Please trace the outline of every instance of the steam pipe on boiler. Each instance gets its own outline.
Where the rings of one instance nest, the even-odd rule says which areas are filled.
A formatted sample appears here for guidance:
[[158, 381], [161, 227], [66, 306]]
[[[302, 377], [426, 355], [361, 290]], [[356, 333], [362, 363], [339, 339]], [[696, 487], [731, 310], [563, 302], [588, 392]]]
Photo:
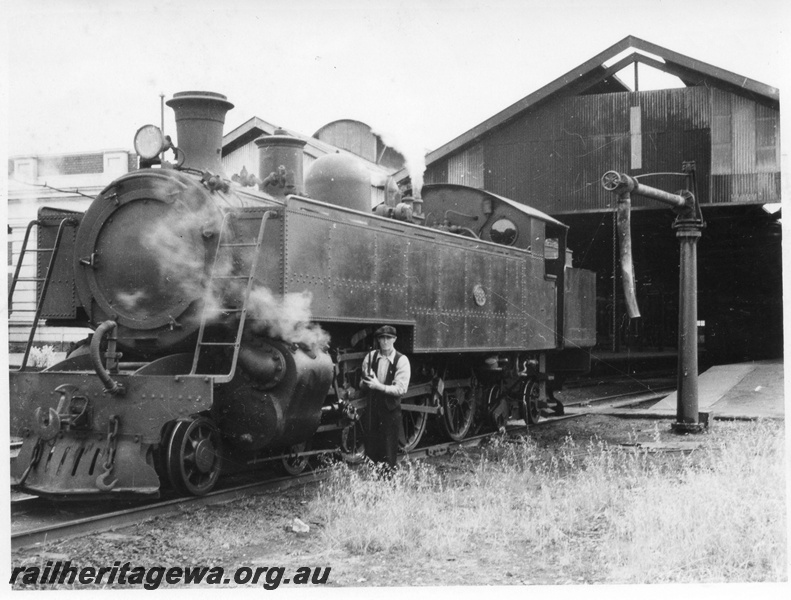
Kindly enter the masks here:
[[[104, 385], [106, 391], [114, 395], [122, 395], [126, 392], [124, 386], [111, 378], [108, 372], [103, 365], [100, 351], [102, 340], [107, 334], [116, 329], [117, 325], [115, 321], [105, 321], [98, 326], [92, 338], [90, 346], [90, 356], [92, 363], [97, 375]], [[111, 351], [114, 355], [114, 342], [111, 342]]]

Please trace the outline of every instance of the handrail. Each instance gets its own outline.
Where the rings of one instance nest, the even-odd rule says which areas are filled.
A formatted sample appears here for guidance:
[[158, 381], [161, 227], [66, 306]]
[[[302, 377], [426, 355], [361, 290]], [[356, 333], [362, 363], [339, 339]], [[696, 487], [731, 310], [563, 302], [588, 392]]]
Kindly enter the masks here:
[[232, 379], [235, 373], [247, 310], [247, 305], [252, 288], [266, 225], [270, 217], [277, 213], [268, 209], [262, 216], [260, 227], [255, 244], [249, 244], [250, 247], [254, 247], [254, 254], [251, 260], [247, 283], [240, 311], [240, 318], [234, 342], [224, 342], [204, 343], [203, 339], [207, 318], [206, 312], [210, 302], [213, 291], [212, 283], [216, 277], [216, 271], [220, 256], [221, 248], [239, 244], [223, 244], [222, 240], [228, 218], [232, 213], [225, 213], [218, 238], [218, 243], [210, 278], [205, 291], [201, 321], [190, 375], [197, 375], [197, 368], [200, 356], [201, 347], [207, 345], [216, 345], [233, 346], [234, 350], [230, 370], [227, 374], [215, 377], [216, 383], [226, 383]]
[[[75, 226], [79, 223], [77, 219], [70, 217], [66, 217], [60, 222], [45, 275], [37, 302], [37, 306], [28, 340], [23, 357], [18, 371], [22, 371], [26, 368], [27, 363], [43, 308], [50, 282], [52, 278], [53, 267], [59, 250], [64, 228], [67, 225]], [[28, 226], [24, 242], [24, 248], [20, 255], [14, 280], [9, 296], [9, 316], [11, 312], [11, 295], [14, 291], [15, 285], [25, 252], [29, 234], [33, 224], [39, 225], [40, 221], [33, 221]]]
[[9, 288], [8, 299], [8, 312], [10, 317], [12, 310], [12, 300], [24, 257], [26, 253], [30, 235], [33, 226], [41, 224], [39, 220], [32, 220], [27, 226], [13, 278]]

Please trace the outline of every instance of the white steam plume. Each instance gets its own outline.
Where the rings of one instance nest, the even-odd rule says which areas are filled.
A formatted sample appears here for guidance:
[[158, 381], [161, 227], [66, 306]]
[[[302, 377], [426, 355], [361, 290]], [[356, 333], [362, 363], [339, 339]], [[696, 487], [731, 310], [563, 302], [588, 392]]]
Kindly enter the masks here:
[[248, 316], [252, 319], [251, 328], [257, 333], [265, 333], [268, 337], [281, 339], [287, 342], [305, 345], [314, 350], [322, 349], [330, 344], [330, 336], [321, 327], [311, 321], [310, 305], [313, 298], [309, 292], [289, 293], [282, 297], [275, 296], [267, 287], [256, 287], [251, 292], [248, 304]]
[[[228, 318], [227, 307], [242, 303], [248, 279], [227, 279], [227, 275], [248, 275], [250, 264], [243, 264], [226, 249], [220, 255], [210, 293], [205, 292], [210, 279], [206, 275], [205, 255], [195, 245], [195, 237], [211, 230], [215, 238], [220, 235], [222, 215], [212, 204], [204, 204], [198, 209], [175, 210], [169, 217], [158, 222], [144, 234], [142, 242], [157, 258], [161, 289], [174, 290], [183, 298], [204, 300], [204, 310], [210, 322]], [[254, 332], [315, 349], [322, 349], [330, 344], [330, 336], [311, 320], [311, 296], [308, 292], [288, 294], [281, 298], [262, 286], [252, 288], [248, 304], [248, 324]], [[123, 290], [117, 294], [119, 300], [127, 310], [133, 310], [138, 301], [146, 299], [143, 290]], [[184, 203], [186, 207], [198, 203]]]
[[398, 134], [388, 132], [372, 130], [375, 134], [379, 136], [386, 145], [398, 151], [405, 158], [405, 167], [408, 171], [412, 186], [414, 196], [418, 196], [423, 185], [426, 167], [425, 158], [427, 152], [425, 147], [418, 135]]
[[[158, 259], [160, 285], [162, 289], [173, 289], [182, 297], [188, 299], [204, 298], [207, 281], [204, 275], [204, 255], [195, 244], [195, 239], [205, 232], [211, 232], [215, 237], [219, 235], [222, 216], [214, 206], [204, 204], [197, 210], [193, 209], [179, 210], [169, 218], [158, 222], [144, 234], [143, 243]], [[226, 253], [222, 253], [217, 265], [216, 275], [222, 276], [230, 274], [233, 267], [231, 257]], [[213, 293], [207, 308], [213, 316], [221, 307], [213, 300], [218, 293]]]
[[148, 295], [144, 290], [137, 290], [133, 292], [118, 291], [115, 295], [116, 301], [123, 308], [128, 312], [135, 313], [137, 310], [138, 303], [143, 300], [147, 299]]

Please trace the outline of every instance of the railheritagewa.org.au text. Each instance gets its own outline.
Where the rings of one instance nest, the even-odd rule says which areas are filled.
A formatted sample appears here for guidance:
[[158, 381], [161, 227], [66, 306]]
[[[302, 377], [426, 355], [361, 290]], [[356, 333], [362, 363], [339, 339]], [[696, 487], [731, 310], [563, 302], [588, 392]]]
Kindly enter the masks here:
[[134, 566], [129, 562], [115, 561], [111, 567], [81, 567], [73, 565], [70, 561], [48, 561], [44, 566], [13, 567], [9, 583], [18, 587], [49, 585], [65, 585], [74, 586], [85, 585], [141, 587], [148, 590], [158, 589], [163, 584], [176, 585], [257, 585], [267, 590], [277, 589], [281, 584], [294, 585], [326, 585], [331, 571], [331, 567], [300, 567], [288, 572], [285, 567], [240, 567], [228, 570], [219, 566], [149, 566]]

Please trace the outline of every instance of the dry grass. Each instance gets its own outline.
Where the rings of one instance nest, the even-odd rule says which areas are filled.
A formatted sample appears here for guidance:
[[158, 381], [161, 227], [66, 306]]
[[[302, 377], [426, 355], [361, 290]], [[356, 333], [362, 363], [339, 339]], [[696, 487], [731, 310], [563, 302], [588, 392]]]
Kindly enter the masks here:
[[530, 573], [563, 574], [569, 580], [613, 583], [783, 581], [787, 579], [784, 433], [782, 423], [761, 422], [755, 423], [718, 423], [713, 433], [702, 436], [705, 444], [693, 453], [647, 453], [595, 440], [581, 445], [568, 436], [560, 446], [543, 451], [531, 439], [497, 440], [475, 454], [457, 454], [451, 462], [435, 466], [419, 461], [405, 463], [393, 481], [380, 481], [371, 468], [337, 465], [310, 505], [311, 520], [320, 523], [326, 551], [359, 554], [387, 552], [416, 563], [461, 555], [472, 545], [479, 553], [517, 565], [530, 561]]
[[54, 347], [50, 345], [43, 345], [45, 346], [31, 348], [29, 356], [29, 366], [42, 369], [50, 367], [57, 363], [58, 359]]

